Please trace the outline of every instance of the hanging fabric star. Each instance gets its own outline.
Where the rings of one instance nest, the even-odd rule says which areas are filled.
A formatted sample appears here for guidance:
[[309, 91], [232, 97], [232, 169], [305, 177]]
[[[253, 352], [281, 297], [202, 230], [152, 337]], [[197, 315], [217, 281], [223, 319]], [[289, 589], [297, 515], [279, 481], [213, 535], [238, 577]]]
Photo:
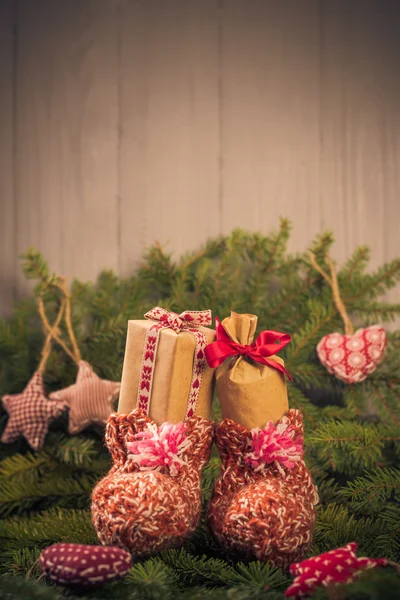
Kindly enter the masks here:
[[[47, 334], [42, 351], [40, 364], [22, 393], [3, 396], [2, 401], [5, 409], [10, 416], [1, 439], [2, 443], [10, 443], [23, 436], [31, 447], [35, 450], [39, 450], [42, 446], [51, 420], [61, 415], [65, 408], [65, 404], [47, 400], [45, 393], [42, 374], [44, 370], [51, 351], [51, 344], [56, 332], [65, 308], [65, 301], [62, 301], [56, 320], [52, 326], [47, 322]], [[38, 301], [39, 312], [42, 317], [43, 302], [40, 297]]]
[[6, 443], [10, 443], [23, 436], [31, 447], [35, 450], [39, 450], [42, 446], [48, 430], [49, 421], [61, 415], [65, 408], [65, 404], [47, 400], [45, 394], [43, 382], [42, 372], [36, 371], [22, 393], [11, 395], [5, 395], [2, 400], [5, 409], [9, 415], [9, 420], [1, 438], [1, 442]]
[[118, 396], [120, 388], [120, 383], [101, 379], [94, 371], [91, 365], [87, 361], [79, 360], [78, 365], [78, 372], [75, 384], [51, 394], [49, 399], [66, 403], [69, 407], [69, 433], [74, 434], [78, 433], [92, 424], [97, 424], [101, 425], [105, 424], [113, 408], [113, 403]]
[[[70, 348], [56, 331], [54, 335], [55, 340], [78, 366], [78, 371], [75, 384], [50, 394], [50, 399], [66, 403], [69, 408], [69, 426], [67, 431], [71, 434], [77, 434], [92, 424], [104, 425], [113, 409], [113, 403], [118, 396], [120, 388], [120, 382], [104, 380], [97, 376], [90, 364], [82, 359], [72, 324], [71, 313], [71, 297], [64, 279], [59, 277], [57, 282], [53, 284], [59, 289], [63, 296], [65, 304], [65, 322], [70, 344]], [[51, 327], [43, 310], [41, 316], [46, 330], [50, 331]]]

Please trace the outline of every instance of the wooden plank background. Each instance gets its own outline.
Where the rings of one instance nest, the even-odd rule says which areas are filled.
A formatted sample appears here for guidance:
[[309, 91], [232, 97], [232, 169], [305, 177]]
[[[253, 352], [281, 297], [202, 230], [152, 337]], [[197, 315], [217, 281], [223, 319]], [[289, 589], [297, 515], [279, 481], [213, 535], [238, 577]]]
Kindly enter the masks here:
[[15, 213], [14, 178], [14, 130], [15, 126], [14, 115], [14, 100], [15, 92], [14, 77], [15, 69], [14, 24], [14, 11], [13, 0], [0, 1], [0, 314], [7, 314], [11, 307], [15, 297], [16, 275], [16, 254], [15, 235], [16, 228]]
[[[371, 245], [374, 266], [400, 255], [398, 228], [400, 223], [400, 46], [398, 39], [400, 16], [398, 0], [177, 0], [0, 0], [0, 314], [8, 314], [15, 298], [27, 293], [27, 284], [19, 273], [17, 254], [32, 244], [45, 254], [54, 270], [84, 279], [92, 279], [105, 267], [126, 275], [133, 271], [147, 246], [157, 240], [177, 255], [200, 245], [208, 237], [240, 227], [268, 232], [277, 226], [279, 215], [288, 216], [295, 224], [290, 249], [303, 250], [315, 234], [328, 227], [336, 234], [335, 256], [341, 263], [359, 243]], [[399, 291], [391, 293], [391, 299], [400, 300]]]

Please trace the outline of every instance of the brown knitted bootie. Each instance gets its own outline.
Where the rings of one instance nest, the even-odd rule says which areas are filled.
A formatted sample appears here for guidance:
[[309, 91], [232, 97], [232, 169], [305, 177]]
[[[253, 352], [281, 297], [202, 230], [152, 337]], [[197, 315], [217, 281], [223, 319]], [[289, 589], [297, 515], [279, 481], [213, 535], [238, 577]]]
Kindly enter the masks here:
[[209, 458], [213, 435], [213, 423], [199, 416], [193, 416], [180, 423], [157, 425], [138, 408], [127, 415], [115, 414], [110, 416], [106, 430], [106, 443], [112, 456], [114, 464], [107, 476], [97, 484], [92, 493], [92, 521], [102, 544], [119, 546], [128, 549], [136, 558], [145, 555], [181, 545], [197, 526], [201, 509], [200, 482], [201, 470]]
[[288, 567], [291, 562], [300, 560], [310, 544], [315, 521], [314, 505], [318, 502], [318, 495], [310, 474], [302, 458], [303, 426], [301, 412], [291, 409], [275, 426], [271, 421], [265, 428], [249, 430], [229, 419], [224, 419], [216, 430], [216, 442], [222, 458], [222, 472], [216, 483], [208, 512], [209, 525], [213, 534], [222, 545], [238, 554], [270, 562], [279, 567]]

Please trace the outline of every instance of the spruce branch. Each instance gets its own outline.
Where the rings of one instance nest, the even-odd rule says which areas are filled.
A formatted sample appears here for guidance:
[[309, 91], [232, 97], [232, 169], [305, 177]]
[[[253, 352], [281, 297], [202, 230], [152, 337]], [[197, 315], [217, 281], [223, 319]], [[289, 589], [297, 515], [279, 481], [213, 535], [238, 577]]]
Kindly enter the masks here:
[[183, 583], [189, 585], [225, 585], [235, 579], [235, 573], [233, 568], [221, 559], [213, 558], [209, 558], [205, 555], [201, 556], [193, 556], [183, 549], [179, 550], [169, 550], [161, 554], [162, 559], [167, 566], [173, 568]]
[[2, 481], [4, 483], [5, 478], [28, 473], [30, 471], [36, 471], [45, 465], [47, 466], [51, 460], [49, 455], [44, 451], [38, 451], [40, 452], [33, 453], [29, 452], [23, 455], [21, 454], [12, 454], [0, 462], [0, 486]]
[[259, 561], [254, 561], [247, 564], [239, 562], [234, 566], [235, 576], [235, 585], [245, 586], [262, 591], [263, 590], [283, 590], [288, 586], [289, 581], [286, 575], [279, 569], [268, 563], [262, 563]]
[[346, 262], [343, 267], [341, 271], [342, 277], [351, 281], [354, 277], [359, 276], [364, 273], [367, 267], [370, 260], [370, 249], [366, 246], [361, 246], [356, 248], [352, 255]]
[[22, 548], [15, 550], [12, 549], [8, 551], [4, 552], [0, 555], [2, 560], [0, 566], [1, 573], [17, 576], [26, 576], [29, 572], [30, 578], [35, 579], [41, 575], [41, 571], [38, 560], [40, 555], [41, 550], [38, 547], [34, 546], [31, 548]]
[[342, 489], [341, 493], [345, 498], [349, 498], [353, 509], [365, 511], [372, 513], [380, 513], [386, 502], [395, 502], [400, 503], [400, 471], [393, 468], [381, 468], [375, 469], [356, 479], [348, 482], [347, 487]]
[[381, 535], [381, 540], [390, 537], [389, 525], [379, 518], [365, 517], [356, 518], [354, 514], [351, 514], [345, 505], [329, 504], [317, 510], [317, 521], [313, 545], [312, 554], [316, 554], [346, 545], [348, 543], [354, 541], [359, 544], [359, 552], [369, 556], [374, 556], [376, 550], [375, 546], [377, 537]]
[[0, 521], [0, 539], [18, 540], [21, 545], [33, 545], [38, 544], [45, 545], [57, 542], [67, 542], [92, 544], [97, 542], [97, 537], [92, 526], [90, 512], [85, 510], [62, 509], [53, 508], [39, 514], [35, 514], [25, 517], [19, 516]]
[[321, 424], [317, 430], [308, 438], [309, 442], [313, 442], [322, 454], [326, 453], [330, 450], [336, 464], [336, 468], [346, 474], [361, 469], [375, 467], [379, 461], [383, 461], [383, 453], [386, 445], [393, 442], [398, 443], [400, 439], [399, 432], [395, 429], [387, 427], [382, 424], [360, 423], [353, 421], [338, 421], [332, 420]]
[[21, 512], [33, 507], [34, 505], [43, 501], [47, 502], [60, 503], [73, 500], [77, 503], [86, 504], [91, 490], [96, 481], [98, 476], [85, 473], [63, 473], [61, 468], [42, 475], [36, 472], [31, 473], [31, 477], [15, 477], [2, 480], [0, 491], [0, 515], [7, 515], [16, 510]]
[[135, 584], [154, 585], [170, 587], [177, 583], [177, 577], [173, 569], [165, 564], [162, 560], [155, 558], [151, 558], [141, 563], [134, 564], [131, 570], [128, 574], [125, 581], [126, 584], [134, 583]]
[[16, 577], [13, 575], [7, 575], [0, 578], [0, 600], [62, 600], [62, 594], [53, 587], [49, 587], [44, 583], [26, 579], [22, 577]]
[[[362, 554], [400, 560], [400, 507], [397, 478], [400, 449], [398, 425], [400, 418], [400, 332], [388, 332], [388, 345], [383, 363], [361, 384], [346, 387], [320, 365], [315, 349], [321, 337], [343, 326], [332, 300], [330, 290], [310, 266], [306, 252], [295, 256], [286, 252], [290, 226], [284, 221], [276, 232], [267, 235], [236, 230], [232, 234], [209, 240], [203, 247], [175, 261], [158, 243], [148, 250], [140, 269], [126, 280], [107, 270], [93, 283], [72, 282], [73, 323], [82, 353], [103, 377], [116, 380], [121, 374], [128, 318], [141, 318], [156, 303], [174, 311], [210, 308], [222, 318], [232, 310], [258, 314], [259, 330], [267, 328], [290, 332], [294, 340], [282, 354], [294, 381], [288, 387], [289, 405], [303, 411], [306, 432], [305, 459], [319, 488], [320, 504], [312, 553], [329, 550], [349, 541], [358, 541]], [[22, 441], [0, 449], [0, 507], [4, 515], [15, 515], [0, 522], [0, 570], [16, 575], [30, 569], [30, 559], [45, 545], [56, 541], [96, 542], [88, 511], [70, 510], [65, 506], [87, 507], [92, 485], [109, 466], [109, 458], [95, 430], [72, 437], [65, 434], [65, 423], [55, 423], [40, 453], [32, 453]], [[256, 562], [243, 565], [226, 559], [221, 548], [212, 540], [206, 524], [204, 508], [221, 465], [216, 452], [202, 475], [203, 515], [198, 528], [183, 550], [136, 562], [126, 581], [88, 594], [92, 598], [173, 600], [203, 598], [238, 600], [262, 598], [282, 600], [283, 573], [268, 571], [268, 566]], [[368, 274], [369, 250], [358, 248], [338, 272], [341, 294], [354, 322], [361, 327], [377, 321], [391, 321], [400, 307], [380, 301], [378, 297], [400, 279], [400, 261], [393, 261]], [[0, 320], [0, 394], [20, 391], [37, 365], [37, 352], [43, 336], [32, 299], [17, 304], [10, 320]], [[25, 264], [28, 276], [38, 281], [37, 292], [47, 295], [49, 319], [53, 319], [58, 300], [58, 288], [45, 282], [56, 283], [43, 256], [30, 249]], [[76, 368], [55, 348], [45, 379], [49, 391], [72, 383]], [[310, 246], [321, 265], [334, 240], [329, 231], [315, 239]], [[15, 591], [9, 579], [7, 586], [18, 597], [29, 597], [29, 591]], [[375, 575], [385, 589], [388, 584], [381, 571]], [[363, 582], [363, 598], [373, 598]], [[221, 418], [216, 402], [213, 409], [216, 420]], [[0, 431], [8, 416], [0, 414]], [[37, 584], [37, 593], [49, 587]], [[352, 591], [348, 598], [360, 598]]]

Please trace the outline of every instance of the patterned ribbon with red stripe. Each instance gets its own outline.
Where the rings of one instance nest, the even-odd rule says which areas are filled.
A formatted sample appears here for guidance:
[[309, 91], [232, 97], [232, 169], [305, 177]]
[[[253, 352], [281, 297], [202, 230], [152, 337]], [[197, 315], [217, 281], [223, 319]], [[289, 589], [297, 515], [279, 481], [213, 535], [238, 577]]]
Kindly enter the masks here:
[[151, 393], [152, 389], [154, 371], [160, 333], [162, 329], [169, 328], [173, 330], [178, 334], [182, 331], [187, 331], [194, 335], [196, 340], [195, 355], [194, 359], [192, 377], [186, 413], [187, 418], [193, 416], [197, 405], [205, 364], [205, 348], [207, 344], [206, 336], [198, 328], [202, 326], [210, 326], [212, 322], [211, 310], [201, 311], [186, 311], [179, 314], [170, 312], [158, 306], [145, 314], [145, 318], [158, 322], [147, 330], [143, 354], [137, 401], [137, 405], [145, 414], [149, 414]]

